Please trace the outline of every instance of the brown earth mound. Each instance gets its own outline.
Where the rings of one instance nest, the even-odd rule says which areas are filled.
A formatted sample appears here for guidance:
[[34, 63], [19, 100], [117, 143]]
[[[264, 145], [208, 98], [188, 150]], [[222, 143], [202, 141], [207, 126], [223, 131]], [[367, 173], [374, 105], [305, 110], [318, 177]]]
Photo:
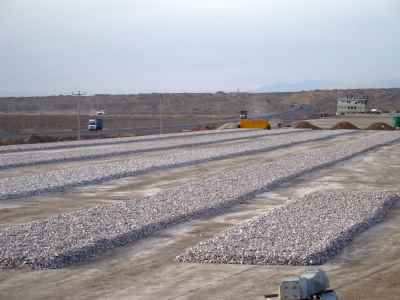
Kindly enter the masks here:
[[378, 123], [374, 123], [370, 125], [370, 126], [365, 129], [369, 130], [395, 130], [395, 128], [385, 123], [381, 122], [376, 122]]
[[358, 127], [351, 123], [347, 121], [340, 121], [342, 122], [339, 122], [334, 126], [330, 129], [336, 130], [334, 129], [359, 129]]
[[321, 128], [314, 125], [309, 122], [305, 121], [300, 121], [295, 124], [294, 128], [303, 129], [307, 129], [320, 130]]

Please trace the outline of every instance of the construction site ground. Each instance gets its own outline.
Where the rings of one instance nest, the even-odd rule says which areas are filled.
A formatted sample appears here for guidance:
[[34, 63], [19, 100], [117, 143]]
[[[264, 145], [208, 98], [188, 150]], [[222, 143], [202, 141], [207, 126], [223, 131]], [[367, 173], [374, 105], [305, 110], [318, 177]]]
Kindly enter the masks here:
[[[101, 131], [87, 131], [88, 120], [97, 117], [93, 115], [82, 114], [80, 118], [81, 134], [82, 138], [93, 138], [110, 137], [122, 135], [138, 135], [155, 134], [160, 132], [160, 129], [163, 133], [174, 132], [179, 132], [183, 130], [189, 130], [194, 128], [217, 127], [227, 122], [232, 121], [232, 115], [192, 114], [167, 114], [163, 115], [155, 114], [150, 114], [108, 115], [100, 116], [104, 121], [104, 129]], [[72, 138], [76, 137], [77, 125], [77, 116], [74, 114], [43, 114], [23, 113], [5, 114], [0, 112], [0, 139], [13, 137], [18, 138], [23, 138], [35, 134], [35, 135], [55, 137], [60, 138]]]
[[354, 115], [338, 116], [334, 116], [326, 118], [313, 119], [307, 120], [316, 126], [324, 129], [328, 129], [334, 127], [338, 123], [343, 121], [350, 122], [359, 128], [364, 129], [375, 123], [382, 122], [392, 126], [394, 121], [392, 121], [393, 117], [392, 115], [377, 115], [372, 114], [368, 115]]
[[[400, 144], [394, 144], [377, 150], [286, 183], [252, 200], [234, 207], [222, 215], [199, 219], [161, 231], [151, 237], [124, 247], [111, 250], [86, 262], [56, 270], [31, 270], [27, 268], [0, 271], [0, 299], [215, 299], [264, 299], [264, 295], [276, 292], [280, 281], [284, 276], [302, 273], [306, 267], [281, 266], [176, 264], [174, 258], [187, 248], [233, 225], [263, 213], [271, 208], [314, 191], [327, 190], [362, 190], [366, 188], [380, 190], [396, 190], [400, 185]], [[22, 223], [77, 209], [129, 199], [133, 201], [139, 197], [156, 193], [163, 189], [226, 169], [258, 164], [265, 161], [272, 161], [290, 154], [305, 153], [311, 149], [329, 147], [334, 144], [352, 140], [352, 134], [328, 140], [303, 144], [250, 156], [241, 156], [234, 158], [111, 181], [100, 185], [69, 189], [63, 192], [16, 200], [0, 201], [0, 226]], [[342, 300], [365, 300], [396, 299], [400, 293], [400, 204], [391, 210], [386, 220], [360, 235], [338, 256], [322, 267], [330, 276], [332, 288], [336, 290]], [[0, 176], [16, 176], [72, 166], [76, 164], [95, 164], [105, 159], [81, 162], [59, 163], [0, 171]], [[125, 160], [124, 156], [109, 158], [109, 160]], [[372, 132], [360, 132], [359, 135], [368, 135]]]

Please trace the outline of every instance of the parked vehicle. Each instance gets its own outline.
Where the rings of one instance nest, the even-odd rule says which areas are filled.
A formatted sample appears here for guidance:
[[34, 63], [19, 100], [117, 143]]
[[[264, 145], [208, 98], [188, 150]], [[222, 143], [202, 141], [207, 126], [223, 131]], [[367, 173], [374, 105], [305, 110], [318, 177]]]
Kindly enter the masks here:
[[247, 119], [248, 117], [248, 112], [244, 110], [243, 110], [241, 111], [240, 112], [240, 119]]
[[103, 128], [103, 120], [99, 118], [95, 118], [97, 119], [89, 119], [88, 124], [88, 130], [91, 131], [95, 131], [102, 130]]
[[266, 129], [270, 130], [271, 128], [271, 124], [269, 120], [265, 119], [240, 119], [240, 123], [239, 128], [253, 128]]

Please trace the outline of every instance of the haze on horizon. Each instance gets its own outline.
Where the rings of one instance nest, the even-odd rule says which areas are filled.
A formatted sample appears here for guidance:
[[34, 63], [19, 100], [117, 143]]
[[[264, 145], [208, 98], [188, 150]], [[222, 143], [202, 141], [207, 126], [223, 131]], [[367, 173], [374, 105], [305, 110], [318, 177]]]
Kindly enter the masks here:
[[80, 89], [93, 93], [186, 92], [208, 92], [219, 91], [295, 90], [318, 88], [347, 88], [400, 87], [400, 2], [396, 0], [221, 0], [188, 1], [182, 0], [67, 0], [0, 0], [0, 96], [18, 96], [64, 94]]

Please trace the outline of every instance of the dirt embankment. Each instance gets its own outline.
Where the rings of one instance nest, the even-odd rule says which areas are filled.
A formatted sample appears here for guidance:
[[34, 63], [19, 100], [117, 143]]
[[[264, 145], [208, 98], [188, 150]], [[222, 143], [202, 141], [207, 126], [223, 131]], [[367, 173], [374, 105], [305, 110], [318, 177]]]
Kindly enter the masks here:
[[[76, 115], [68, 114], [4, 114], [0, 113], [0, 130], [10, 132], [18, 132], [22, 130], [30, 130], [34, 132], [42, 130], [77, 130], [77, 119]], [[139, 128], [160, 127], [160, 115], [106, 115], [102, 117], [104, 121], [105, 128], [110, 129]], [[187, 115], [181, 115], [177, 116], [171, 115], [161, 115], [161, 126], [166, 127], [177, 125], [183, 125], [191, 123], [195, 126], [199, 124], [225, 123], [222, 120], [232, 118], [232, 116], [197, 115], [193, 116]], [[95, 117], [92, 115], [81, 115], [80, 120], [81, 129], [87, 129], [87, 124], [89, 119]]]
[[77, 98], [69, 96], [29, 97], [17, 98], [9, 97], [0, 99], [0, 112], [7, 113], [49, 113], [75, 114], [78, 99], [83, 114], [91, 114], [99, 110], [105, 110], [107, 114], [141, 115], [146, 114], [157, 114], [161, 111], [165, 115], [200, 115], [204, 114], [225, 115], [236, 115], [242, 110], [247, 110], [252, 114], [263, 114], [287, 111], [294, 106], [311, 106], [311, 112], [317, 114], [321, 112], [332, 114], [336, 113], [336, 100], [338, 96], [353, 94], [368, 95], [370, 108], [378, 108], [384, 110], [400, 110], [400, 88], [395, 89], [370, 89], [348, 90], [320, 90], [296, 92], [274, 93], [182, 93], [160, 94], [156, 93], [148, 94], [122, 95], [107, 95], [103, 94]]
[[[194, 115], [196, 116], [184, 115], [162, 115], [160, 120], [160, 115], [108, 115], [102, 116], [104, 123], [104, 130], [96, 132], [87, 130], [87, 124], [89, 119], [95, 117], [92, 115], [81, 115], [80, 121], [81, 135], [82, 139], [130, 136], [161, 133], [180, 132], [184, 130], [191, 130], [214, 129], [230, 120], [232, 116]], [[75, 115], [67, 114], [52, 114], [48, 115], [40, 114], [4, 114], [0, 113], [0, 145], [59, 141], [72, 140], [76, 139], [77, 135], [77, 119]]]

